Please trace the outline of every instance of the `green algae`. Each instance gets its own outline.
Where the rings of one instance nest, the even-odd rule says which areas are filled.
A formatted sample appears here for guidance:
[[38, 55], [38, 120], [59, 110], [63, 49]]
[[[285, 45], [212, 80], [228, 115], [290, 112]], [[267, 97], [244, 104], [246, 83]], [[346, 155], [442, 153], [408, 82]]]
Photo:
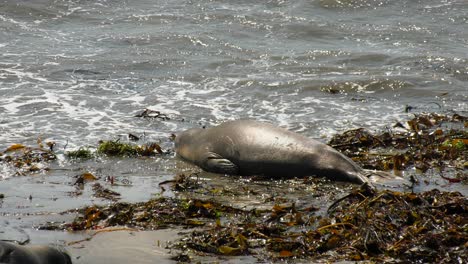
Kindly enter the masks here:
[[67, 158], [72, 159], [78, 159], [85, 160], [95, 158], [93, 150], [92, 152], [89, 148], [83, 147], [81, 147], [77, 150], [71, 151], [67, 151], [65, 154]]
[[97, 154], [118, 157], [123, 157], [146, 156], [153, 156], [159, 154], [164, 154], [159, 144], [155, 143], [140, 145], [129, 143], [125, 143], [117, 141], [100, 141], [97, 150]]

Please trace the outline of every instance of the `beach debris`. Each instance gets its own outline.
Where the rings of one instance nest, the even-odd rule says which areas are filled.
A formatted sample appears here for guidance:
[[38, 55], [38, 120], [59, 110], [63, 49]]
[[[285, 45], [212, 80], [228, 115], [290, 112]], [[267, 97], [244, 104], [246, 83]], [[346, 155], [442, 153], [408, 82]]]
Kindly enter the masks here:
[[152, 230], [177, 226], [186, 227], [197, 227], [172, 246], [181, 251], [181, 255], [200, 254], [223, 255], [251, 255], [263, 260], [282, 260], [290, 258], [296, 258], [312, 260], [343, 261], [408, 262], [427, 262], [450, 263], [458, 260], [459, 256], [466, 256], [468, 252], [466, 245], [468, 241], [468, 199], [457, 192], [442, 192], [435, 190], [418, 194], [389, 191], [368, 192], [364, 189], [355, 190], [335, 204], [326, 215], [316, 214], [314, 208], [304, 206], [275, 204], [270, 210], [249, 210], [236, 208], [211, 200], [171, 198], [162, 197], [139, 203], [116, 203], [106, 206], [91, 206], [78, 210], [79, 216], [71, 223], [60, 226], [68, 230], [98, 230], [104, 228], [123, 226], [140, 230]]
[[163, 186], [168, 184], [170, 185], [172, 190], [177, 191], [186, 191], [200, 188], [201, 186], [199, 177], [199, 173], [193, 173], [191, 174], [177, 174], [174, 178], [173, 180], [169, 180], [165, 181], [159, 183], [160, 189], [161, 187], [164, 192], [165, 190]]
[[[120, 193], [111, 190], [104, 187], [98, 182], [97, 182], [100, 178], [89, 172], [85, 172], [75, 176], [76, 181], [72, 184], [78, 188], [74, 191], [69, 194], [75, 196], [82, 195], [85, 183], [94, 182], [92, 186], [93, 194], [94, 197], [106, 199], [114, 202], [120, 200]], [[112, 181], [111, 185], [114, 183]]]
[[96, 151], [92, 151], [90, 147], [81, 147], [76, 150], [71, 151], [67, 151], [65, 154], [67, 158], [74, 160], [85, 160], [90, 159], [104, 155], [114, 157], [122, 157], [153, 156], [167, 154], [171, 151], [164, 151], [158, 143], [152, 142], [140, 145], [138, 144], [127, 142], [120, 142], [120, 140], [103, 140], [99, 142]]
[[140, 139], [140, 137], [134, 134], [130, 133], [128, 135], [129, 140], [132, 141], [139, 141]]
[[76, 150], [70, 151], [65, 152], [66, 157], [73, 160], [73, 159], [78, 160], [86, 160], [91, 159], [95, 157], [94, 153], [91, 151], [89, 147], [81, 147]]
[[129, 143], [123, 143], [118, 140], [114, 141], [100, 141], [97, 150], [97, 154], [103, 154], [109, 156], [127, 157], [142, 156], [153, 156], [158, 155], [165, 154], [160, 145], [156, 143], [150, 143], [142, 145], [133, 144]]
[[99, 183], [97, 182], [93, 184], [92, 188], [94, 192], [94, 196], [96, 197], [105, 199], [113, 201], [118, 201], [120, 198], [120, 193], [113, 191], [107, 188], [105, 188]]
[[164, 120], [162, 121], [170, 120], [169, 116], [159, 111], [148, 109], [144, 109], [143, 111], [135, 115], [135, 117], [146, 118], [157, 119]]
[[131, 227], [143, 230], [152, 230], [166, 228], [170, 226], [201, 226], [205, 225], [205, 221], [197, 220], [197, 218], [213, 219], [219, 216], [220, 213], [227, 212], [242, 212], [242, 211], [210, 201], [180, 199], [159, 197], [161, 198], [152, 199], [146, 202], [134, 203], [115, 203], [108, 206], [92, 206], [81, 209], [77, 212], [81, 214], [71, 223], [67, 227], [68, 230], [76, 230], [97, 229], [115, 226], [124, 226]]
[[115, 181], [115, 176], [106, 176], [105, 181], [111, 183], [109, 184], [114, 185]]
[[[460, 170], [464, 170], [468, 153], [468, 132], [463, 129], [455, 129], [456, 126], [463, 127], [468, 118], [458, 115], [448, 116], [436, 114], [421, 114], [408, 121], [406, 126], [398, 122], [394, 127], [401, 129], [397, 131], [388, 131], [378, 134], [373, 134], [362, 128], [350, 130], [335, 136], [330, 140], [329, 145], [340, 151], [362, 165], [365, 168], [369, 169], [401, 171], [413, 165], [419, 171], [424, 172], [431, 168], [438, 168], [440, 172], [447, 168], [454, 168]], [[466, 181], [468, 177], [461, 177], [458, 181]], [[444, 129], [444, 126], [452, 128]]]
[[81, 174], [75, 176], [76, 180], [73, 185], [82, 186], [86, 182], [96, 181], [98, 179], [96, 176], [89, 172], [85, 172]]
[[44, 172], [49, 170], [48, 163], [51, 161], [56, 160], [56, 154], [52, 150], [52, 148], [45, 148], [42, 141], [38, 140], [38, 147], [34, 147], [28, 146], [21, 144], [13, 144], [0, 153], [0, 163], [4, 163], [8, 165], [12, 168], [12, 172], [15, 176], [22, 175], [26, 175], [34, 173], [39, 173]]

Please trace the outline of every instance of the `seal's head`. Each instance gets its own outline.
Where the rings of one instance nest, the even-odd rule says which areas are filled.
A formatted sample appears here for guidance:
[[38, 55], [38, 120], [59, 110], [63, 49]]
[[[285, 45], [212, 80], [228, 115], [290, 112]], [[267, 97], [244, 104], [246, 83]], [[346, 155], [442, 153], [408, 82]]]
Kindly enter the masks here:
[[197, 128], [192, 128], [176, 135], [175, 142], [175, 146], [176, 154], [182, 158], [191, 161], [195, 160], [194, 153], [193, 155], [194, 150], [193, 148], [197, 145], [196, 142], [200, 132], [204, 130], [203, 129]]

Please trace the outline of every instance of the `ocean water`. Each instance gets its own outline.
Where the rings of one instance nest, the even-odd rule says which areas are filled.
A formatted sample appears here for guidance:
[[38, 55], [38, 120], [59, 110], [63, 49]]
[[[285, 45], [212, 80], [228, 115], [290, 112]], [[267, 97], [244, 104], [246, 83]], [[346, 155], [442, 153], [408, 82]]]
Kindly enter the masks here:
[[[407, 104], [416, 111], [468, 114], [468, 4], [465, 0], [389, 1], [366, 0], [248, 1], [201, 1], [45, 0], [25, 1], [1, 0], [0, 8], [0, 149], [14, 143], [33, 144], [39, 138], [56, 142], [59, 148], [71, 149], [87, 145], [96, 145], [98, 140], [109, 139], [132, 133], [155, 139], [195, 126], [216, 124], [226, 120], [248, 118], [269, 121], [315, 138], [326, 138], [338, 132], [357, 127], [379, 130], [413, 116], [404, 111]], [[133, 117], [146, 108], [160, 111], [172, 117], [170, 121], [150, 120]]]

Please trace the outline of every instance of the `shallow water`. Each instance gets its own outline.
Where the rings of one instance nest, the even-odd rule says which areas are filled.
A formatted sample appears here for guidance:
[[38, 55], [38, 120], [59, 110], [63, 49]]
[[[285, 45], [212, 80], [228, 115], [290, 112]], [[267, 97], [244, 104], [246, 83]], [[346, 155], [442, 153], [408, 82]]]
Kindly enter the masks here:
[[[55, 142], [60, 161], [51, 165], [51, 172], [34, 176], [16, 177], [7, 165], [0, 163], [0, 193], [7, 195], [0, 207], [1, 218], [16, 230], [29, 225], [11, 220], [14, 213], [56, 212], [96, 202], [106, 202], [95, 198], [87, 191], [80, 197], [69, 198], [74, 176], [85, 171], [90, 171], [101, 177], [112, 176], [130, 181], [132, 186], [113, 186], [126, 201], [141, 201], [161, 192], [158, 183], [172, 178], [176, 173], [194, 168], [176, 161], [172, 156], [137, 160], [93, 160], [83, 163], [73, 163], [64, 158], [63, 153], [83, 146], [96, 146], [99, 140], [120, 138], [124, 141], [129, 133], [144, 137], [142, 141], [161, 141], [165, 149], [171, 149], [170, 134], [190, 127], [217, 124], [226, 120], [250, 118], [272, 122], [324, 142], [335, 133], [358, 127], [379, 131], [412, 117], [414, 113], [427, 112], [468, 115], [468, 3], [463, 0], [396, 1], [378, 0], [356, 1], [352, 0], [272, 1], [172, 1], [48, 0], [24, 1], [2, 0], [0, 4], [0, 151], [14, 143], [35, 146], [37, 139]], [[465, 186], [451, 185], [439, 178], [436, 172], [428, 171], [432, 183], [420, 189], [440, 186], [449, 190], [466, 191]], [[160, 111], [170, 116], [172, 120], [144, 119], [134, 116], [146, 108]], [[410, 113], [405, 112], [406, 105], [412, 107]]]

